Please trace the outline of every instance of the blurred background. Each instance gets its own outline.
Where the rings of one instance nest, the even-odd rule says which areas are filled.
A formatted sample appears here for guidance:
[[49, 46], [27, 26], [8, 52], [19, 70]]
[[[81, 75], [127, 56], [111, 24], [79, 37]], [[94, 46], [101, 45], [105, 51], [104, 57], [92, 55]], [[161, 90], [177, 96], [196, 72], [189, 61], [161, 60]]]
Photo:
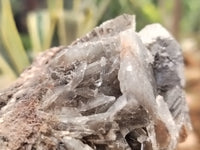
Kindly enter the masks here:
[[0, 0], [0, 89], [7, 88], [33, 60], [37, 54], [53, 46], [67, 45], [75, 39], [82, 36], [96, 26], [100, 24], [104, 21], [115, 17], [123, 13], [136, 14], [137, 30], [138, 31], [146, 25], [157, 22], [158, 22], [168, 29], [179, 42], [182, 47], [185, 60], [186, 92], [187, 101], [189, 105], [191, 118], [194, 130], [190, 133], [186, 141], [178, 146], [178, 150], [200, 150], [200, 0], [118, 0], [19, 0]]

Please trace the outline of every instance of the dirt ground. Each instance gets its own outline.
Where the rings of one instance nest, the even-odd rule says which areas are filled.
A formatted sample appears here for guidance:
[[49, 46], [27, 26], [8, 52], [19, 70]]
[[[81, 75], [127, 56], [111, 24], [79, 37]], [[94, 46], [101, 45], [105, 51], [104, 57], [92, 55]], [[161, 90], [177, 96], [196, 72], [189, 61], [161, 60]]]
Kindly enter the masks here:
[[192, 49], [194, 50], [189, 49], [188, 51], [187, 47], [184, 52], [185, 63], [186, 69], [185, 67], [186, 85], [186, 98], [190, 109], [190, 113], [192, 125], [193, 127], [193, 131], [189, 132], [188, 137], [184, 143], [179, 144], [178, 149], [179, 150], [200, 150], [200, 50], [198, 49]]

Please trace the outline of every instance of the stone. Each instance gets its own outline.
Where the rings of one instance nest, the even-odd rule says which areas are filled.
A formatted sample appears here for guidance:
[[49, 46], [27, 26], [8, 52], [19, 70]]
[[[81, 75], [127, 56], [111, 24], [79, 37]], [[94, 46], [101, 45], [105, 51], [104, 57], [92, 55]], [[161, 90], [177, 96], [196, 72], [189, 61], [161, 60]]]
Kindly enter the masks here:
[[[157, 150], [161, 149], [170, 150], [176, 149], [179, 139], [184, 140], [186, 130], [191, 128], [190, 120], [184, 94], [183, 58], [179, 44], [176, 41], [161, 25], [157, 24], [148, 25], [139, 32], [135, 32], [135, 16], [125, 14], [114, 19], [107, 21], [83, 37], [74, 41], [70, 46], [53, 48], [42, 53], [34, 62], [31, 66], [24, 71], [16, 82], [11, 87], [0, 92], [0, 149], [4, 150], [9, 149], [28, 149], [46, 150], [50, 149], [87, 150]], [[184, 132], [184, 136], [180, 135]]]

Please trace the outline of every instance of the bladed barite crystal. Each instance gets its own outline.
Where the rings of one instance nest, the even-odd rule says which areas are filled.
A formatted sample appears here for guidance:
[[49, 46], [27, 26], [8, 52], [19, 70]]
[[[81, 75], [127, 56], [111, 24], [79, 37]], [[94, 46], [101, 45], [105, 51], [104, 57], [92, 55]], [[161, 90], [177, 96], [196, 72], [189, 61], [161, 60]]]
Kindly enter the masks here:
[[148, 25], [138, 33], [135, 30], [135, 16], [125, 14], [114, 19], [104, 23], [85, 36], [77, 40], [67, 47], [52, 48], [39, 56], [33, 64], [22, 73], [19, 79], [9, 88], [0, 93], [0, 149], [4, 150], [8, 149], [45, 150], [52, 149], [65, 150], [144, 150], [171, 150], [175, 149], [182, 131], [190, 128], [190, 121], [184, 95], [183, 60], [180, 47], [174, 39], [161, 25], [157, 24]]

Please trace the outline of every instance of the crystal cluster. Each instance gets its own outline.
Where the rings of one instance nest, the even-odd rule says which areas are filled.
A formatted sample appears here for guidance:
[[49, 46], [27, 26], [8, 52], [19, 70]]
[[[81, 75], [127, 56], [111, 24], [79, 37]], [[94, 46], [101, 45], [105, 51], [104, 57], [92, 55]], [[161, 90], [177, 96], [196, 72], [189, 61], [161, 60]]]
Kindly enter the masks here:
[[180, 47], [173, 37], [159, 24], [148, 25], [139, 32], [135, 32], [135, 16], [125, 14], [114, 19], [106, 22], [96, 28], [85, 36], [77, 40], [67, 47], [53, 48], [43, 54], [34, 62], [32, 66], [25, 71], [12, 87], [0, 93], [0, 144], [3, 149], [32, 149], [43, 150], [47, 149], [70, 150], [171, 150], [175, 149], [178, 142], [184, 139], [186, 132], [190, 127], [190, 120], [184, 94], [183, 59]]

